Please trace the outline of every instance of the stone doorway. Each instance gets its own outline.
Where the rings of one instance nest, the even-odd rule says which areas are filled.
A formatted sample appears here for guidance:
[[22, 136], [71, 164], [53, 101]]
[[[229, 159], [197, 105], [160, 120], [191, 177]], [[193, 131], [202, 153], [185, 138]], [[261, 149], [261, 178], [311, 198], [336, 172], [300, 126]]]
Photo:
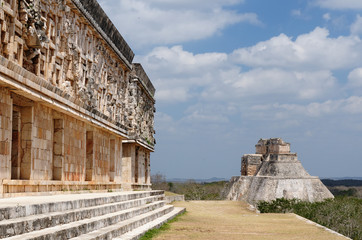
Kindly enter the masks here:
[[[33, 123], [33, 106], [25, 106], [13, 105], [12, 128], [11, 154], [11, 179], [16, 179], [29, 180], [31, 176], [32, 137]], [[16, 102], [15, 99], [14, 97], [14, 102]]]
[[139, 181], [139, 148], [137, 145], [135, 153], [135, 168], [134, 172], [135, 178], [135, 183], [138, 183]]
[[92, 181], [93, 179], [93, 174], [94, 156], [94, 149], [93, 132], [91, 131], [87, 131], [86, 134], [86, 175], [85, 180], [88, 181]]
[[64, 155], [64, 123], [63, 119], [54, 119], [53, 122], [53, 180], [62, 180], [63, 169]]
[[20, 179], [20, 175], [21, 159], [20, 155], [21, 151], [21, 130], [20, 128], [21, 124], [21, 120], [20, 111], [19, 107], [13, 106], [12, 127], [12, 132], [11, 153], [11, 179]]
[[116, 169], [115, 163], [116, 159], [115, 153], [116, 147], [115, 139], [111, 139], [110, 142], [110, 156], [109, 173], [109, 179], [112, 183], [114, 181]]

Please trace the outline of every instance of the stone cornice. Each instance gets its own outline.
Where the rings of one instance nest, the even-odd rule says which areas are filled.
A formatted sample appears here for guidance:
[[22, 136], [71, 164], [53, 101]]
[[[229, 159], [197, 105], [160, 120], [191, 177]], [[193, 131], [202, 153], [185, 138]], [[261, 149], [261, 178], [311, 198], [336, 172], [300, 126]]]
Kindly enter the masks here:
[[132, 50], [103, 10], [96, 0], [71, 0], [75, 5], [82, 13], [105, 40], [125, 63], [131, 70], [132, 68], [132, 63], [134, 56], [134, 54]]

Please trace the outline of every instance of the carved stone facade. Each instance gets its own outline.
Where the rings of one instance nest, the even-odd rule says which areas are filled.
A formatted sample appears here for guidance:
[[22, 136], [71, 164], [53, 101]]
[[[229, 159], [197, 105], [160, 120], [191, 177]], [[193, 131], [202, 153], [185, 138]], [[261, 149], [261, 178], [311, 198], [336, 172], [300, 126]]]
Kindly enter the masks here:
[[229, 183], [225, 188], [223, 193], [225, 198], [229, 200], [245, 200], [252, 204], [261, 201], [270, 201], [279, 198], [286, 198], [288, 199], [295, 198], [308, 201], [321, 201], [327, 198], [333, 198], [333, 196], [327, 188], [323, 184], [318, 177], [310, 176], [303, 167], [296, 154], [290, 152], [290, 144], [285, 142], [279, 138], [273, 138], [269, 139], [260, 139], [256, 146], [256, 154], [246, 154], [242, 157], [241, 172], [241, 176], [237, 177], [232, 177]]
[[134, 53], [95, 0], [0, 0], [0, 178], [2, 182], [0, 192], [5, 196], [29, 193], [70, 190], [121, 189], [150, 188], [150, 154], [154, 149], [154, 97], [155, 89], [141, 65], [133, 62]]

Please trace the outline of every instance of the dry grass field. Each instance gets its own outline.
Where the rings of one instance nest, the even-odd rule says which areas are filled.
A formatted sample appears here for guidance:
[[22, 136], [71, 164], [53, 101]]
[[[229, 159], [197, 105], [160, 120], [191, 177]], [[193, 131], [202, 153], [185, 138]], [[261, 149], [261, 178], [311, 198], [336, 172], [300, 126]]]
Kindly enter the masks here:
[[341, 240], [346, 238], [336, 235], [316, 226], [309, 224], [292, 214], [258, 214], [247, 209], [247, 205], [241, 202], [221, 201], [192, 201], [188, 202], [175, 202], [175, 206], [187, 207], [187, 213], [180, 217], [178, 221], [171, 223], [171, 228], [167, 231], [163, 232], [153, 239], [158, 240], [214, 240], [234, 240], [238, 239], [249, 240], [316, 240]]

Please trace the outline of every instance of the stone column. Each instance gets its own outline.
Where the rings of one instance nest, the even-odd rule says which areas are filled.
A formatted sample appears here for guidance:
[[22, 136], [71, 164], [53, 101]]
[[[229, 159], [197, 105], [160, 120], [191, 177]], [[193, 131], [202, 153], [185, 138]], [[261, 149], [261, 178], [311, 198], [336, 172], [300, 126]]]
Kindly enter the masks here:
[[33, 170], [33, 140], [34, 132], [33, 134], [34, 112], [34, 107], [30, 106], [25, 106], [27, 107], [21, 107], [21, 145], [22, 151], [21, 160], [20, 179], [29, 180], [31, 179]]
[[122, 165], [122, 183], [127, 183], [131, 184], [134, 183], [135, 177], [134, 179], [135, 174], [134, 174], [135, 154], [135, 144], [133, 143], [124, 143], [122, 147], [123, 148]]
[[12, 131], [12, 100], [10, 96], [10, 92], [6, 89], [0, 87], [0, 180], [5, 179], [11, 179], [11, 153]]

